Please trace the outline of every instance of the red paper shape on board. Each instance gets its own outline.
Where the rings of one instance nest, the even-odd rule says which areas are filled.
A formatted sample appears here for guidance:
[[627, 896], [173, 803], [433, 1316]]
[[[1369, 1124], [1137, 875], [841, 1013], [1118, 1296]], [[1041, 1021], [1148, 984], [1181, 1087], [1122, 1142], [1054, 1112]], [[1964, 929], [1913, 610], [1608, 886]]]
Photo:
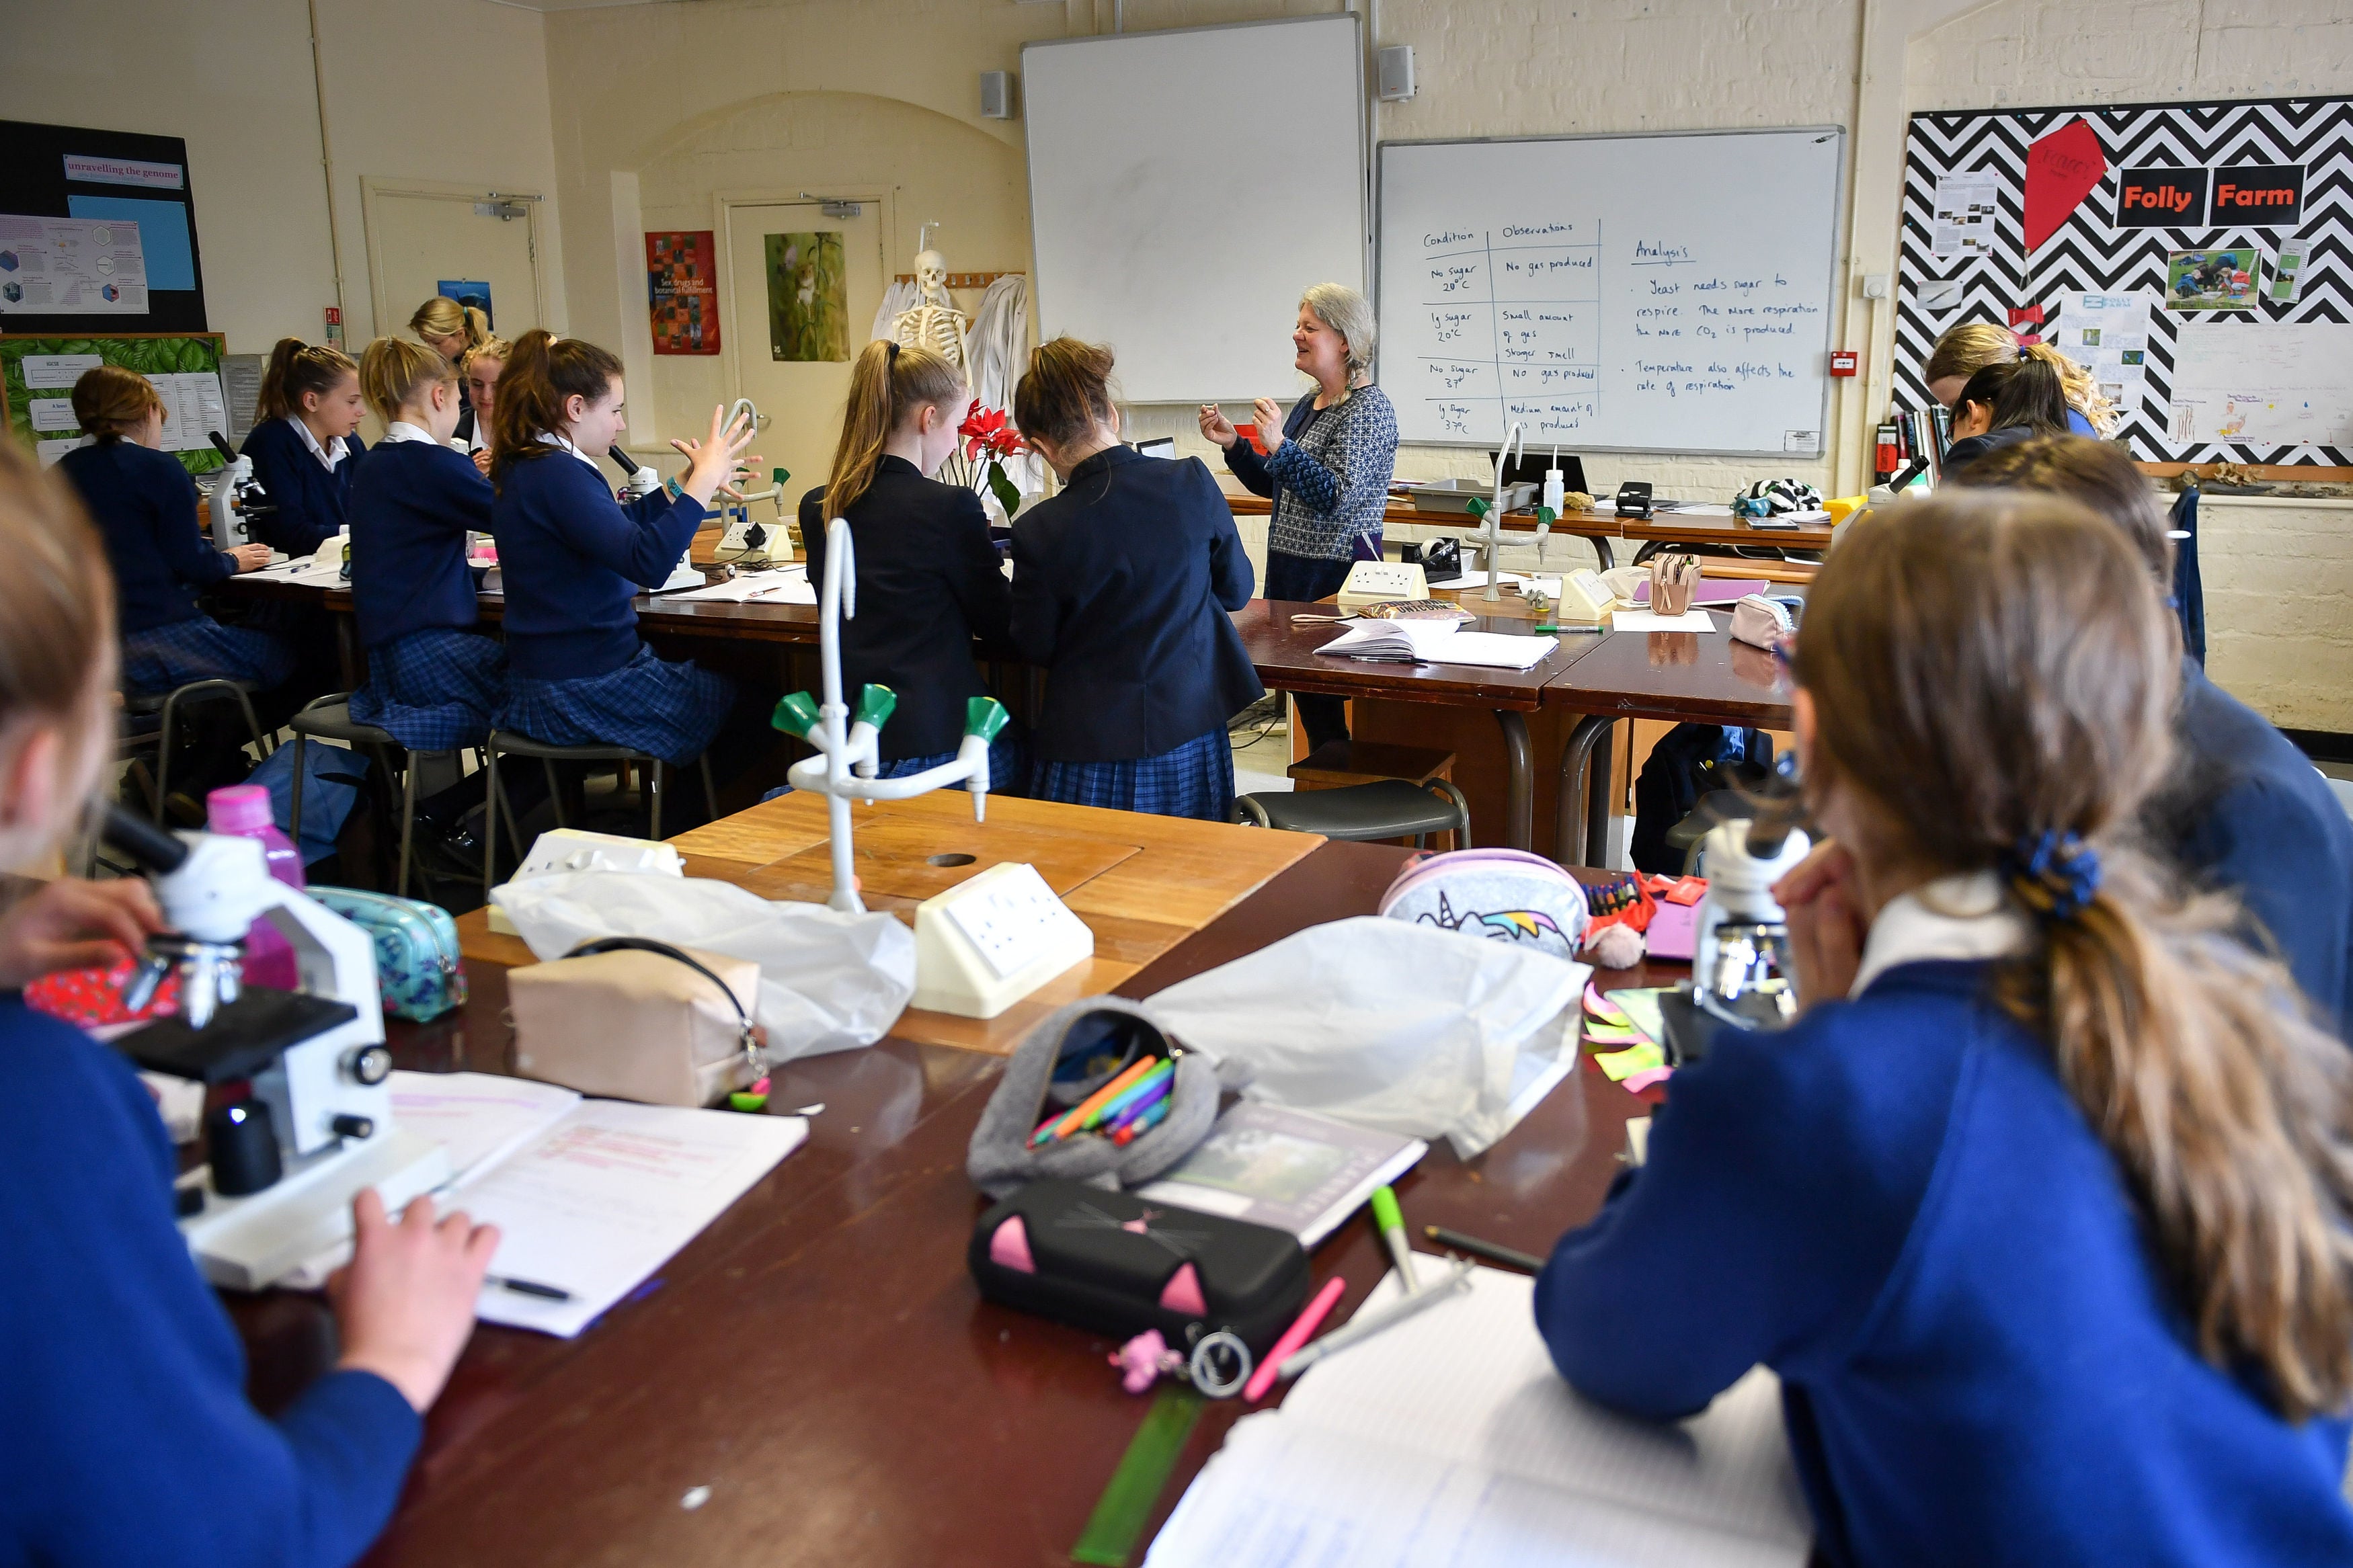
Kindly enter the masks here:
[[2039, 332], [2035, 331], [2042, 322], [2044, 316], [2043, 307], [2040, 305], [2009, 308], [2007, 313], [2007, 324], [2021, 345], [2031, 345], [2042, 342]]
[[2102, 181], [2108, 168], [2098, 138], [2088, 123], [2079, 118], [2031, 143], [2026, 161], [2023, 210], [2023, 235], [2026, 252], [2031, 254], [2054, 233]]

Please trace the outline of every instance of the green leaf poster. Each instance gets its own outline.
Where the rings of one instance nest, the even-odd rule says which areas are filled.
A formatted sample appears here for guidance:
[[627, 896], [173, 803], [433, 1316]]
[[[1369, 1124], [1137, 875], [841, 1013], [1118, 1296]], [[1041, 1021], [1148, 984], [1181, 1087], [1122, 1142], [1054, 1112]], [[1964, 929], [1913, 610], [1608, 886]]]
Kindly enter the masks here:
[[837, 231], [771, 234], [765, 237], [768, 308], [772, 359], [778, 362], [847, 362], [849, 358], [848, 302], [842, 233]]

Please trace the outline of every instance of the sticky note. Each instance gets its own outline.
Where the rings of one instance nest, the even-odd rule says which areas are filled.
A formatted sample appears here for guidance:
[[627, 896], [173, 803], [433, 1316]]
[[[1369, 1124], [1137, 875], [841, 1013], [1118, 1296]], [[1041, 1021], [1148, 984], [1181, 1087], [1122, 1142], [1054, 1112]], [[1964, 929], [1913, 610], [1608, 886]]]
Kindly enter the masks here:
[[1618, 1051], [1596, 1054], [1593, 1059], [1613, 1082], [1622, 1082], [1636, 1073], [1665, 1066], [1663, 1049], [1654, 1042], [1646, 1041]]

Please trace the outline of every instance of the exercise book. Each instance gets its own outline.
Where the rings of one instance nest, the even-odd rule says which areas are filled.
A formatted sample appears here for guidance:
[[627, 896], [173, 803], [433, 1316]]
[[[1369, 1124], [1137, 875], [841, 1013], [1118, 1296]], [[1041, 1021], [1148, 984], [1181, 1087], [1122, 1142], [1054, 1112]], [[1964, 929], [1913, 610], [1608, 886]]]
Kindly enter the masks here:
[[[1149, 1552], [1145, 1568], [1258, 1568], [1345, 1563], [1356, 1568], [1514, 1568], [1535, 1563], [1597, 1568], [1801, 1568], [1810, 1552], [1811, 1526], [1783, 1432], [1778, 1379], [1756, 1368], [1692, 1420], [1656, 1424], [1619, 1415], [1577, 1395], [1558, 1376], [1534, 1326], [1531, 1278], [1481, 1267], [1468, 1291], [1323, 1361], [1300, 1378], [1278, 1410], [1243, 1417], [1187, 1492]], [[1377, 1310], [1396, 1293], [1392, 1274], [1357, 1311]]]

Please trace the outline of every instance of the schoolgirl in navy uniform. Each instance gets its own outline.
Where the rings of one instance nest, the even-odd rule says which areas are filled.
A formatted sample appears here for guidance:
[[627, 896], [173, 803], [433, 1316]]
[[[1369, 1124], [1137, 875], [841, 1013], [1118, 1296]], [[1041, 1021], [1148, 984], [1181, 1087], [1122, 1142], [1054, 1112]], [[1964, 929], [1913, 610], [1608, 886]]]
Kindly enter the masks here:
[[310, 555], [346, 525], [348, 494], [357, 458], [366, 448], [356, 431], [364, 408], [355, 363], [337, 349], [308, 346], [289, 337], [277, 343], [260, 385], [259, 402], [260, 418], [241, 448], [277, 510], [253, 522], [252, 537], [290, 556]]
[[[2150, 839], [2171, 854], [2185, 872], [2234, 896], [2261, 931], [2255, 940], [2275, 944], [2306, 994], [2344, 1034], [2353, 1022], [2353, 826], [2325, 778], [2279, 729], [2209, 679], [2201, 665], [2177, 649], [2181, 694], [2175, 727], [2179, 765], [2143, 814]], [[2112, 521], [2138, 552], [2161, 593], [2175, 582], [2175, 552], [2168, 520], [2147, 479], [2120, 446], [2075, 437], [2061, 437], [2014, 444], [1977, 459], [1950, 481], [1967, 488], [2023, 489], [2065, 496]]]
[[[964, 733], [967, 700], [987, 692], [972, 647], [975, 637], [1001, 642], [1008, 634], [1009, 591], [976, 493], [928, 479], [955, 450], [972, 397], [961, 370], [935, 353], [878, 340], [868, 344], [853, 366], [842, 431], [828, 483], [804, 496], [798, 516], [811, 584], [824, 583], [829, 520], [847, 518], [854, 543], [858, 614], [840, 625], [844, 689], [853, 694], [868, 682], [891, 688], [898, 704], [879, 735], [880, 777], [915, 773], [952, 759]], [[1010, 725], [991, 746], [991, 790], [1026, 793], [1026, 748]]]
[[[621, 505], [596, 463], [625, 429], [620, 361], [599, 346], [535, 330], [518, 340], [500, 382], [494, 416], [492, 530], [500, 549], [509, 669], [508, 696], [493, 724], [554, 744], [620, 744], [683, 766], [712, 749], [738, 699], [733, 682], [689, 662], [662, 661], [639, 639], [632, 601], [638, 591], [662, 584], [704, 521], [711, 496], [734, 478], [752, 432], [746, 421], [729, 426], [716, 409], [707, 440], [672, 442], [691, 461], [675, 498], [663, 491]], [[712, 757], [715, 774], [749, 759], [754, 738], [771, 741], [763, 714], [747, 710], [729, 731], [745, 754]]]
[[1227, 720], [1264, 693], [1229, 614], [1250, 601], [1254, 576], [1223, 492], [1198, 459], [1150, 459], [1121, 441], [1110, 388], [1111, 352], [1063, 337], [1039, 346], [1015, 392], [1015, 416], [1023, 435], [1062, 479], [1064, 489], [1021, 515], [1013, 525], [1012, 639], [1026, 659], [1048, 667], [1044, 705], [1034, 736], [1033, 797], [1220, 822], [1231, 820], [1234, 786]]
[[466, 351], [459, 362], [460, 391], [466, 402], [451, 443], [461, 447], [486, 477], [491, 467], [491, 419], [495, 403], [497, 383], [512, 348], [505, 340], [491, 335]]
[[1760, 1362], [1780, 1374], [1789, 1441], [1817, 1526], [1816, 1555], [1833, 1564], [2319, 1563], [2353, 1562], [2353, 1514], [2341, 1493], [2353, 1380], [2353, 1062], [2304, 1012], [2286, 970], [2237, 942], [2230, 899], [2181, 894], [2129, 848], [2141, 804], [2171, 767], [2175, 633], [2145, 564], [2113, 525], [2063, 500], [2013, 492], [1952, 492], [1862, 519], [1817, 576], [1794, 654], [1793, 716], [1809, 804], [1828, 839], [1775, 890], [1787, 910], [1800, 1016], [1784, 1030], [1721, 1030], [1704, 1058], [1678, 1070], [1639, 1168], [1620, 1176], [1598, 1220], [1563, 1238], [1536, 1287], [1537, 1321], [1559, 1369], [1588, 1397], [1651, 1419], [1691, 1414]]
[[2029, 356], [1990, 364], [1974, 374], [1953, 405], [1952, 431], [1955, 437], [1942, 466], [1947, 476], [1957, 477], [1983, 457], [2021, 442], [2068, 434], [2070, 411], [2060, 374], [2050, 363]]
[[408, 340], [383, 338], [370, 344], [362, 360], [361, 380], [370, 407], [385, 425], [385, 437], [356, 463], [350, 502], [353, 595], [360, 639], [366, 651], [368, 680], [350, 700], [353, 718], [385, 728], [410, 751], [444, 752], [480, 745], [506, 694], [506, 654], [498, 643], [474, 632], [479, 617], [476, 584], [466, 557], [468, 531], [490, 530], [494, 497], [491, 483], [468, 458], [447, 446], [459, 415], [456, 369], [429, 348]]
[[[499, 1236], [418, 1198], [394, 1225], [372, 1191], [355, 1203], [355, 1256], [330, 1289], [339, 1322], [335, 1367], [269, 1418], [248, 1403], [242, 1346], [216, 1293], [199, 1275], [172, 1217], [176, 1160], [153, 1101], [121, 1053], [25, 1005], [19, 988], [47, 972], [118, 963], [163, 923], [143, 881], [59, 879], [0, 915], [0, 1097], [21, 1112], [0, 1147], [0, 1184], [10, 1207], [0, 1235], [0, 1327], [11, 1352], [0, 1359], [0, 1562], [84, 1564], [266, 1563], [280, 1568], [338, 1568], [360, 1556], [391, 1516], [422, 1435], [422, 1420], [471, 1331], [476, 1300]], [[37, 473], [14, 443], [0, 444], [0, 866], [16, 871], [51, 858], [79, 828], [111, 750], [114, 626], [108, 572], [67, 487]]]
[[216, 551], [205, 534], [196, 489], [186, 468], [160, 448], [164, 406], [152, 384], [133, 371], [102, 364], [79, 377], [72, 394], [73, 412], [94, 444], [68, 452], [58, 465], [100, 527], [121, 607], [121, 673], [126, 691], [153, 694], [208, 678], [248, 680], [265, 690], [282, 685], [293, 672], [296, 655], [285, 641], [263, 630], [225, 626], [199, 609], [195, 596], [237, 574], [259, 569], [269, 558], [267, 545], [250, 543], [227, 552]]

